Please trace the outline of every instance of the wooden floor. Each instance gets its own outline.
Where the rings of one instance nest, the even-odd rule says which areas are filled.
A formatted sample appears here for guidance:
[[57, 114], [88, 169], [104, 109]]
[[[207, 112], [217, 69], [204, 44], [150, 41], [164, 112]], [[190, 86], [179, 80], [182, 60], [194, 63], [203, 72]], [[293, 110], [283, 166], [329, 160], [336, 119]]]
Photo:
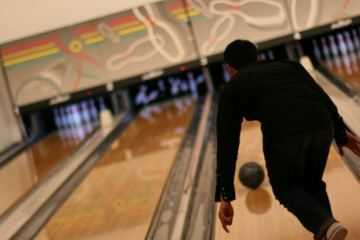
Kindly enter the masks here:
[[144, 239], [148, 229], [170, 169], [188, 125], [193, 115], [194, 103], [191, 99], [183, 99], [163, 106], [150, 107], [136, 117], [112, 145], [97, 165], [79, 186], [72, 195], [48, 223], [36, 238], [40, 240], [49, 239], [77, 239], [104, 239], [108, 240], [115, 239]]
[[0, 216], [23, 196], [37, 183], [46, 177], [50, 171], [54, 169], [62, 160], [73, 153], [89, 132], [81, 137], [76, 137], [74, 132], [73, 135], [68, 128], [68, 130], [59, 131], [48, 135], [20, 154], [10, 162], [0, 169], [0, 193], [1, 197], [0, 206]]
[[[241, 239], [248, 240], [309, 240], [313, 239], [311, 234], [305, 230], [299, 222], [286, 209], [281, 206], [273, 196], [271, 188], [267, 178], [258, 190], [248, 190], [239, 183], [236, 176], [235, 186], [237, 199], [233, 203], [235, 215], [233, 225], [229, 227], [230, 233], [226, 233], [222, 228], [218, 219], [217, 219], [215, 232], [216, 240], [237, 240]], [[346, 226], [349, 230], [348, 240], [360, 240], [360, 185], [351, 173], [337, 153], [332, 147], [324, 177], [327, 183], [330, 199], [334, 213], [336, 218]], [[244, 163], [250, 161], [255, 161], [261, 164], [265, 168], [265, 163], [262, 151], [262, 140], [260, 127], [258, 123], [254, 122], [243, 122], [240, 144], [239, 157], [237, 164], [237, 169]]]

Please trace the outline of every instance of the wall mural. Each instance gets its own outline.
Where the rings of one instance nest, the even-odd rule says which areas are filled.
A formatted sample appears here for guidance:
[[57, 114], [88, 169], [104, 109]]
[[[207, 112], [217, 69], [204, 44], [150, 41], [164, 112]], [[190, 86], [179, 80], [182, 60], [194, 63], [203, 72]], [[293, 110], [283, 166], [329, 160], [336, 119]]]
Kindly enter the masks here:
[[207, 56], [222, 52], [228, 43], [233, 40], [239, 38], [245, 38], [257, 42], [263, 41], [289, 34], [291, 34], [291, 30], [286, 11], [285, 1], [279, 0], [244, 0], [240, 1], [220, 0], [201, 0], [197, 1], [189, 1], [188, 11], [192, 12], [199, 12], [204, 17], [193, 22], [196, 38], [200, 47], [200, 51], [203, 56]]
[[360, 1], [354, 0], [286, 0], [290, 10], [292, 24], [295, 31], [301, 31], [312, 28], [318, 26], [330, 23], [346, 18], [360, 15]]
[[188, 0], [186, 5], [183, 0], [168, 0], [150, 4], [88, 22], [4, 45], [1, 51], [5, 69], [10, 83], [13, 98], [17, 105], [22, 106], [55, 97], [64, 94], [86, 89], [157, 70], [197, 59], [187, 21], [191, 18], [197, 45], [202, 56], [208, 56], [221, 53], [229, 42], [237, 38], [245, 38], [256, 42], [260, 42], [290, 34], [294, 31], [299, 31], [330, 22], [345, 16], [355, 16], [360, 10], [360, 1], [350, 0], [326, 0], [326, 8], [323, 0]]
[[197, 59], [195, 53], [186, 21], [186, 16], [179, 1], [167, 1], [147, 5], [92, 21], [38, 36], [5, 45], [1, 52], [11, 87], [14, 101], [21, 106], [58, 96], [65, 93], [70, 93], [115, 81], [146, 73], [152, 70], [161, 69]]

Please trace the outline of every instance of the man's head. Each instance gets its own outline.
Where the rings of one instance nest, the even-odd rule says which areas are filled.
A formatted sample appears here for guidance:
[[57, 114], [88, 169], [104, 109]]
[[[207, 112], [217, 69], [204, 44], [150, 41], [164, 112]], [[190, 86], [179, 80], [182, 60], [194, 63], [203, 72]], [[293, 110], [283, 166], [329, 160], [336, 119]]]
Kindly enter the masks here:
[[231, 75], [235, 74], [240, 67], [250, 62], [257, 61], [257, 56], [258, 52], [256, 47], [254, 44], [247, 40], [243, 40], [237, 39], [239, 40], [235, 40], [229, 44], [226, 48], [224, 52], [224, 58], [225, 62], [227, 65], [228, 70]]

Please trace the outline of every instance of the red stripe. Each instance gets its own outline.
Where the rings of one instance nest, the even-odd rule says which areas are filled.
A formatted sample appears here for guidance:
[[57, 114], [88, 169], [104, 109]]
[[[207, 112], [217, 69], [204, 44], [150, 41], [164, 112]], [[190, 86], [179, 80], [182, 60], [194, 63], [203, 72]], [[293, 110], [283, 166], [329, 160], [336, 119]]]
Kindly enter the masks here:
[[128, 22], [132, 20], [135, 20], [135, 16], [127, 16], [129, 17], [125, 17], [113, 19], [108, 21], [107, 23], [110, 25], [114, 25], [122, 23]]
[[344, 0], [343, 8], [345, 8], [343, 9], [347, 8], [350, 2], [350, 0]]
[[45, 37], [34, 41], [22, 44], [16, 46], [3, 49], [0, 53], [4, 55], [14, 52], [22, 50], [27, 49], [40, 45], [50, 42], [50, 39], [47, 37]]
[[173, 10], [174, 9], [180, 8], [185, 6], [185, 5], [181, 0], [180, 2], [169, 4], [168, 7]]
[[83, 28], [73, 30], [73, 33], [76, 35], [80, 35], [84, 33], [95, 31], [96, 31], [96, 27], [95, 25], [91, 25]]

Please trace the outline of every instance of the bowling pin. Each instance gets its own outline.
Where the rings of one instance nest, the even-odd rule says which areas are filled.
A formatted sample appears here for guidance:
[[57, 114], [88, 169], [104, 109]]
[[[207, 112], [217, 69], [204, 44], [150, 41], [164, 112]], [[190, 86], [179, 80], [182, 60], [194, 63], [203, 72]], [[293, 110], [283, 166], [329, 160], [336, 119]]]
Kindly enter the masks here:
[[352, 31], [354, 42], [355, 47], [359, 52], [360, 48], [360, 41], [357, 33], [355, 29], [352, 30]]
[[340, 52], [341, 52], [343, 56], [347, 55], [348, 51], [348, 48], [345, 42], [343, 35], [340, 33], [338, 33], [337, 36], [337, 38], [339, 46]]
[[[321, 39], [321, 44], [323, 56], [325, 57], [325, 60], [330, 59], [330, 51], [327, 45], [326, 39], [323, 36]], [[331, 49], [332, 49], [332, 45], [331, 44]], [[331, 41], [329, 42], [331, 43]]]
[[274, 54], [272, 50], [269, 50], [268, 52], [268, 56], [270, 60], [273, 60], [274, 58]]
[[80, 104], [81, 112], [82, 122], [85, 124], [91, 121], [90, 116], [90, 115], [86, 101], [82, 101]]
[[346, 42], [349, 52], [353, 52], [355, 48], [352, 40], [350, 36], [350, 33], [347, 31], [344, 32]]
[[59, 110], [60, 116], [60, 120], [61, 118], [63, 128], [68, 128], [69, 126], [68, 120], [66, 114], [64, 107], [60, 107]]
[[105, 108], [106, 110], [106, 105], [103, 97], [101, 96], [99, 96], [98, 99], [99, 105], [100, 107], [100, 111], [104, 110]]
[[55, 124], [57, 128], [57, 129], [61, 129], [62, 128], [62, 124], [61, 117], [59, 111], [59, 109], [58, 108], [54, 108], [53, 110], [55, 122]]
[[262, 60], [266, 60], [266, 56], [265, 53], [260, 53], [260, 59]]
[[227, 65], [223, 64], [222, 63], [223, 75], [225, 82], [228, 82], [231, 78], [230, 74], [229, 73], [226, 68], [226, 66]]
[[349, 53], [352, 66], [353, 70], [354, 68], [355, 72], [358, 72], [359, 70], [358, 65], [358, 61], [357, 56], [355, 52], [355, 47], [350, 35], [351, 34], [347, 31], [344, 33], [346, 41], [348, 47], [348, 51]]
[[350, 58], [348, 54], [348, 46], [347, 46], [344, 38], [342, 34], [338, 32], [337, 37], [339, 45], [340, 52], [342, 53], [342, 60], [345, 66], [347, 74], [350, 75], [352, 75], [352, 71]]
[[[323, 60], [321, 58], [321, 53], [317, 42], [314, 38], [312, 42], [313, 44], [313, 48], [314, 54], [316, 58], [319, 63]], [[329, 55], [329, 51], [328, 49], [326, 50], [328, 55]]]
[[74, 103], [71, 107], [73, 115], [74, 120], [74, 124], [76, 128], [77, 127], [81, 126], [81, 117], [80, 112], [77, 105], [75, 104]]
[[336, 44], [334, 36], [330, 35], [329, 38], [330, 42], [330, 46], [331, 52], [333, 57], [337, 57], [338, 55], [338, 48]]
[[352, 31], [354, 41], [355, 51], [357, 55], [358, 59], [360, 59], [360, 41], [356, 30], [354, 28]]
[[69, 127], [74, 127], [75, 123], [72, 112], [71, 106], [69, 105], [65, 107], [66, 111], [67, 118], [69, 125]]
[[90, 109], [90, 114], [92, 122], [97, 125], [98, 121], [98, 113], [97, 108], [96, 108], [94, 99], [92, 99], [89, 101]]

